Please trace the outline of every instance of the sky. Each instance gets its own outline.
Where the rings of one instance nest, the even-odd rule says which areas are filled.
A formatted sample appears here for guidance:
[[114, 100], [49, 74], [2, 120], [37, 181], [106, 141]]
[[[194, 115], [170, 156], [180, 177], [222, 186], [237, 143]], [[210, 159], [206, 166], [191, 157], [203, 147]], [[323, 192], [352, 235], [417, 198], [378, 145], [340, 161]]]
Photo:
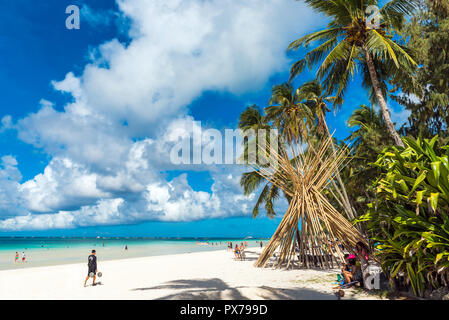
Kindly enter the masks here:
[[[326, 18], [315, 13], [300, 1], [286, 0], [58, 0], [39, 1], [0, 1], [0, 94], [0, 235], [140, 236], [269, 237], [275, 230], [285, 209], [283, 200], [276, 205], [280, 216], [272, 220], [263, 215], [254, 220], [250, 214], [258, 195], [244, 196], [239, 183], [240, 174], [249, 169], [238, 165], [175, 165], [170, 160], [170, 151], [181, 136], [190, 135], [195, 128], [224, 130], [236, 128], [239, 115], [248, 105], [267, 106], [272, 86], [287, 81], [289, 67], [303, 52], [286, 53], [287, 44], [301, 36], [327, 26]], [[342, 109], [328, 115], [329, 126], [341, 140], [351, 132], [345, 123], [351, 112], [361, 104], [369, 104], [357, 77], [348, 89]], [[66, 8], [77, 4], [81, 13], [79, 29], [66, 29]], [[408, 116], [398, 105], [392, 105], [392, 118], [399, 126]], [[313, 79], [313, 73], [307, 72], [299, 77], [298, 83]]]

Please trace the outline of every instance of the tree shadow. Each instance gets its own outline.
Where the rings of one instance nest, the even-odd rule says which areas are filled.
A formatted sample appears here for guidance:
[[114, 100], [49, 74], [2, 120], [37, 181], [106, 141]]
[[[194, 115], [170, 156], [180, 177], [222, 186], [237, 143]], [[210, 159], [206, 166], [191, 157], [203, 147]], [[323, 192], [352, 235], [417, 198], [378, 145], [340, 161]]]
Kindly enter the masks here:
[[242, 291], [254, 289], [258, 289], [257, 294], [261, 299], [286, 300], [296, 300], [300, 299], [319, 300], [336, 300], [336, 296], [332, 294], [324, 293], [310, 289], [302, 288], [295, 289], [275, 288], [266, 286], [258, 287], [251, 287], [245, 286], [231, 287], [225, 282], [218, 278], [202, 279], [180, 280], [170, 281], [162, 285], [151, 287], [144, 287], [132, 289], [132, 291], [145, 291], [150, 290], [173, 289], [181, 291], [157, 298], [159, 300], [246, 300], [250, 299]]

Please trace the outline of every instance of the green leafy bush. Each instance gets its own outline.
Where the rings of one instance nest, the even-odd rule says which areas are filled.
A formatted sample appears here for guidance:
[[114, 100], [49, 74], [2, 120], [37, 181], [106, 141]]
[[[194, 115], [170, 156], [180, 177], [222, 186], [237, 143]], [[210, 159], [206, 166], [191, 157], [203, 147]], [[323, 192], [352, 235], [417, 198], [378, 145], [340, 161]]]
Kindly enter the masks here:
[[383, 270], [393, 279], [398, 275], [404, 275], [406, 281], [412, 288], [416, 295], [422, 296], [427, 288], [435, 288], [448, 285], [449, 272], [449, 146], [439, 146], [437, 136], [430, 140], [417, 140], [407, 137], [403, 138], [405, 148], [388, 147], [379, 156], [374, 165], [380, 169], [380, 175], [376, 182], [377, 192], [377, 200], [369, 205], [369, 209], [367, 213], [359, 218], [357, 222], [366, 221], [373, 240], [380, 243], [377, 253], [381, 260]]

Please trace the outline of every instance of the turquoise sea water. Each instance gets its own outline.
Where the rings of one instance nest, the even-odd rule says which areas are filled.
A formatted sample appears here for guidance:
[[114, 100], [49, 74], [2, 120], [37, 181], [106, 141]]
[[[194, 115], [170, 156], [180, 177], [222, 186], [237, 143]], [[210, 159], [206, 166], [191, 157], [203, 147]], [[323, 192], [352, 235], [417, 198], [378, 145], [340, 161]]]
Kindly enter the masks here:
[[[130, 238], [78, 238], [22, 237], [0, 237], [0, 270], [74, 263], [85, 262], [92, 249], [97, 250], [97, 256], [99, 260], [109, 260], [160, 255], [185, 253], [215, 250], [226, 250], [228, 242], [232, 242], [234, 246], [246, 241], [249, 247], [259, 246], [260, 241], [266, 243], [267, 239], [206, 239], [180, 238], [172, 239]], [[14, 263], [15, 252], [19, 252], [19, 261], [23, 251], [26, 255], [26, 262]], [[129, 250], [124, 250], [126, 245]]]

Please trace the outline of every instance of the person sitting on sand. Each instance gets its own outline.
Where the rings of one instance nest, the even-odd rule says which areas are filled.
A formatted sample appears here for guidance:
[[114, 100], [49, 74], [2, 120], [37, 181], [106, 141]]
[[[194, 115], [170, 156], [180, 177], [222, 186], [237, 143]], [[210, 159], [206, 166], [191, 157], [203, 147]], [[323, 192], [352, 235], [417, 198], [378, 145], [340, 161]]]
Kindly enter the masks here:
[[348, 265], [348, 270], [343, 269], [343, 275], [345, 280], [345, 284], [348, 284], [352, 282], [357, 281], [361, 282], [363, 278], [361, 269], [360, 265], [357, 261], [356, 256], [352, 254], [351, 254], [347, 257]]
[[345, 254], [344, 256], [345, 264], [341, 270], [343, 274], [344, 271], [350, 271], [350, 265], [348, 261], [349, 254]]
[[94, 250], [92, 250], [91, 254], [88, 258], [88, 273], [84, 283], [84, 287], [86, 287], [87, 280], [89, 279], [91, 273], [93, 273], [93, 281], [92, 285], [95, 286], [95, 282], [97, 270], [97, 266], [96, 251]]
[[238, 259], [240, 258], [240, 250], [238, 246], [238, 245], [237, 243], [234, 250], [235, 258]]
[[364, 261], [364, 262], [368, 262], [369, 258], [369, 254], [370, 252], [369, 248], [362, 242], [360, 241], [356, 243], [356, 253], [362, 257]]

